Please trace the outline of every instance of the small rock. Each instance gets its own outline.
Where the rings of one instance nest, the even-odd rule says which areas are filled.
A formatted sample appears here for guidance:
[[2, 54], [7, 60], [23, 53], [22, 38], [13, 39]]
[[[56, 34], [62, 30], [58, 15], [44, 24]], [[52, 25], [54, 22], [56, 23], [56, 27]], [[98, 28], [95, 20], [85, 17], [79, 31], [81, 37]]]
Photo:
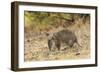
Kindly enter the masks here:
[[76, 53], [76, 57], [78, 55], [80, 55], [80, 53]]

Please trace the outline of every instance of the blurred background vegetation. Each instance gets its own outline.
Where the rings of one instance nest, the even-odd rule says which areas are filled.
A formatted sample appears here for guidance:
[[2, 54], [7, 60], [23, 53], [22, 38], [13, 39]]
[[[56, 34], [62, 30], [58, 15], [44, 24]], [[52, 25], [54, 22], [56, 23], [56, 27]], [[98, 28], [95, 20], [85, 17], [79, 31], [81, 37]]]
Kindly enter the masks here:
[[48, 31], [52, 29], [53, 28], [59, 28], [57, 27], [61, 26], [65, 28], [67, 28], [69, 26], [74, 25], [75, 21], [80, 20], [78, 19], [83, 19], [84, 24], [85, 23], [87, 19], [88, 16], [89, 18], [89, 14], [81, 14], [77, 13], [79, 14], [73, 13], [67, 13], [53, 12], [44, 12], [30, 11], [26, 11], [24, 12], [25, 26], [25, 32], [30, 31], [44, 31], [44, 30]]

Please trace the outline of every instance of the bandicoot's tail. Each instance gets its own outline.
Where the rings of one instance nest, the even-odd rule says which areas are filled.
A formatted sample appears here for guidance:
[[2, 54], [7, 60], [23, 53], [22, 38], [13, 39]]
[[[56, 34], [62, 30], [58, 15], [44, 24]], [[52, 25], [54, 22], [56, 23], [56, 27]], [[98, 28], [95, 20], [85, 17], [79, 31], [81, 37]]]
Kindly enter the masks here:
[[79, 47], [83, 47], [77, 42], [76, 42]]
[[77, 38], [75, 41], [78, 46], [81, 47], [83, 47], [78, 43]]

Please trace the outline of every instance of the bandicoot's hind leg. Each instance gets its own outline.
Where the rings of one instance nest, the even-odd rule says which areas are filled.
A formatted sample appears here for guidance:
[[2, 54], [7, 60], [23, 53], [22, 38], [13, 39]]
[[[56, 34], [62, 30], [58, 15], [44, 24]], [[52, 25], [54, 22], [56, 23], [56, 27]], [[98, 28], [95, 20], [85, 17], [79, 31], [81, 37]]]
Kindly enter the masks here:
[[71, 46], [72, 48], [74, 43], [73, 40], [69, 40], [68, 46], [69, 44], [70, 48]]

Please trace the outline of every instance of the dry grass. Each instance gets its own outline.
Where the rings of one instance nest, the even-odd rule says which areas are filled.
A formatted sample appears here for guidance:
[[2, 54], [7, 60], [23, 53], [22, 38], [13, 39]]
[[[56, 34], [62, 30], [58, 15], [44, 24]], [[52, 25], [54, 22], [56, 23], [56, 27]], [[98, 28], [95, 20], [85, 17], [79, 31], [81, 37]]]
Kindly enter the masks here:
[[[55, 50], [53, 51], [49, 51], [47, 43], [47, 36], [43, 33], [39, 34], [41, 33], [35, 32], [37, 33], [33, 32], [25, 33], [25, 49], [24, 58], [25, 56], [24, 60], [27, 61], [37, 61], [52, 60], [60, 60], [67, 59], [65, 60], [70, 59], [83, 59], [90, 58], [90, 25], [88, 21], [87, 21], [84, 25], [80, 19], [79, 21], [77, 21], [74, 25], [67, 28], [68, 29], [73, 30], [76, 35], [78, 39], [78, 41], [82, 47], [81, 47], [80, 51], [80, 55], [76, 55], [76, 48], [69, 48], [65, 50], [64, 50], [62, 47], [60, 51]], [[50, 33], [58, 31], [63, 29], [64, 28], [61, 27], [57, 28], [55, 30], [55, 28], [49, 31]]]

